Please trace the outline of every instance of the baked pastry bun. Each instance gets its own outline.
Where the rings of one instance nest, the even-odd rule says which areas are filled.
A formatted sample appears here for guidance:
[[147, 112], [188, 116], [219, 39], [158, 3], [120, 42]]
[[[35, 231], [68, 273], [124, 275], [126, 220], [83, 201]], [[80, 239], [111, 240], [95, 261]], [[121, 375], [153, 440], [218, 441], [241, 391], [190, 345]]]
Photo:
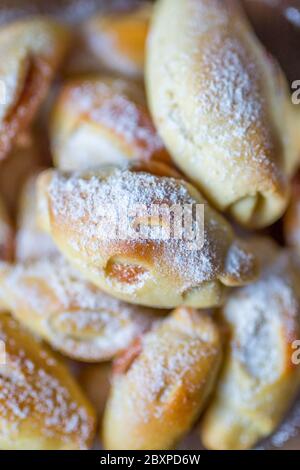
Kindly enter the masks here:
[[111, 380], [112, 370], [112, 364], [108, 362], [104, 362], [99, 364], [92, 364], [84, 365], [80, 372], [78, 377], [78, 381], [86, 395], [94, 407], [96, 411], [100, 420], [103, 416], [103, 415], [109, 393]]
[[94, 16], [85, 23], [83, 27], [83, 36], [86, 48], [90, 50], [100, 66], [108, 70], [131, 78], [135, 78], [139, 79], [143, 77], [144, 68], [145, 45], [147, 37], [150, 19], [152, 12], [152, 5], [148, 3], [144, 2], [133, 10], [121, 12], [109, 12], [106, 14], [101, 13]]
[[170, 158], [154, 127], [148, 111], [143, 90], [138, 84], [122, 79], [104, 77], [96, 77], [69, 80], [62, 88], [52, 114], [51, 129], [51, 143], [55, 165], [62, 170], [80, 170], [93, 167], [105, 163], [113, 164], [135, 159], [146, 160], [159, 160], [170, 162]]
[[248, 227], [257, 228], [268, 226], [282, 215], [287, 205], [289, 196], [289, 179], [298, 164], [300, 151], [300, 115], [291, 102], [287, 84], [277, 63], [268, 55], [254, 35], [238, 3], [233, 0], [159, 0], [155, 9], [147, 51], [146, 79], [150, 108], [157, 128], [178, 167], [188, 175], [216, 208], [231, 215], [240, 223]]
[[286, 243], [300, 253], [300, 173], [298, 173], [293, 180], [292, 187], [292, 195], [290, 203], [286, 213], [284, 216], [283, 220], [284, 234]]
[[112, 381], [112, 386], [104, 417], [103, 432], [104, 447], [108, 449], [159, 450], [173, 448], [183, 435], [190, 429], [202, 410], [213, 388], [221, 360], [221, 340], [219, 330], [209, 315], [183, 307], [178, 309], [168, 318], [134, 344], [131, 349], [117, 360]]
[[221, 317], [228, 331], [229, 341], [225, 356], [224, 364], [216, 391], [205, 414], [201, 427], [201, 435], [203, 443], [208, 449], [229, 450], [250, 449], [260, 440], [270, 435], [282, 421], [300, 388], [300, 366], [293, 363], [293, 341], [300, 338], [300, 276], [299, 263], [294, 254], [286, 250], [281, 250], [267, 238], [256, 242], [257, 251], [262, 254], [263, 271], [260, 278], [255, 284], [233, 291], [221, 312]]
[[94, 362], [112, 359], [118, 353], [125, 348], [138, 336], [148, 329], [153, 321], [160, 317], [152, 310], [127, 304], [109, 296], [87, 281], [60, 256], [31, 261], [13, 266], [2, 263], [0, 267], [0, 298], [2, 306], [8, 310], [25, 326], [34, 333], [45, 340], [53, 347], [67, 356], [81, 361]]
[[0, 446], [2, 450], [73, 450], [86, 449], [91, 446], [95, 430], [95, 417], [93, 409], [66, 368], [49, 349], [22, 329], [18, 323], [7, 314], [1, 313], [0, 318], [0, 339], [5, 343], [5, 364], [0, 366]]
[[0, 260], [5, 261], [11, 261], [13, 257], [14, 251], [14, 231], [12, 226], [11, 221], [7, 213], [7, 210], [1, 198], [0, 200]]
[[162, 164], [120, 166], [108, 166], [85, 172], [63, 173], [51, 169], [40, 176], [38, 182], [38, 197], [41, 202], [42, 212], [40, 220], [64, 255], [90, 280], [108, 293], [128, 302], [159, 308], [170, 308], [182, 305], [197, 307], [208, 307], [222, 303], [225, 286], [241, 285], [252, 281], [256, 276], [256, 263], [251, 251], [236, 238], [229, 223], [210, 207], [194, 187], [182, 180], [173, 177], [173, 170]]
[[45, 97], [55, 73], [63, 58], [69, 41], [69, 34], [65, 28], [49, 19], [38, 17], [14, 22], [0, 29], [0, 57], [2, 57], [0, 71], [0, 81], [4, 98], [0, 103], [0, 159], [4, 158], [10, 150], [17, 135], [29, 126], [40, 104]]

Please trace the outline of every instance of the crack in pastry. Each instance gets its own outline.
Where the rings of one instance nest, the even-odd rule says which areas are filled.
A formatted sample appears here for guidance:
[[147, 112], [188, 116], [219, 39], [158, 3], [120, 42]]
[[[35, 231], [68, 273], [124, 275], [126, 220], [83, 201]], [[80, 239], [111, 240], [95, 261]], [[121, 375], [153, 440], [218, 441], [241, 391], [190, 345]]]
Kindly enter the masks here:
[[4, 158], [11, 149], [15, 138], [20, 132], [28, 128], [42, 101], [45, 97], [55, 72], [62, 60], [68, 44], [68, 32], [64, 27], [49, 20], [36, 18], [28, 20], [19, 21], [0, 28], [0, 54], [6, 58], [1, 62], [0, 77], [4, 95], [0, 105], [0, 159]]
[[283, 214], [289, 200], [289, 181], [299, 162], [300, 148], [300, 115], [291, 102], [287, 84], [278, 65], [266, 52], [255, 37], [238, 3], [233, 0], [159, 0], [156, 5], [147, 50], [146, 80], [150, 109], [159, 133], [176, 164], [193, 181], [216, 208], [229, 214], [245, 226], [260, 228], [271, 224]]
[[221, 361], [221, 340], [218, 328], [209, 315], [205, 313], [182, 307], [178, 309], [141, 338], [140, 345], [134, 346], [134, 355], [123, 363], [122, 356], [118, 361], [112, 380], [111, 390], [104, 416], [103, 433], [104, 445], [106, 449], [172, 449], [181, 437], [190, 429], [202, 410], [213, 388]]
[[[123, 167], [103, 167], [88, 172], [62, 173], [50, 170], [39, 177], [39, 199], [43, 207], [44, 226], [65, 256], [89, 279], [105, 291], [123, 300], [152, 307], [172, 308], [183, 304], [198, 307], [209, 307], [222, 303], [222, 293], [226, 286], [241, 285], [252, 281], [256, 276], [256, 262], [248, 248], [240, 244], [239, 250], [232, 248], [239, 243], [229, 223], [213, 210], [194, 187], [182, 180], [169, 176], [157, 176], [151, 173], [151, 165], [147, 165], [144, 172], [140, 163], [137, 169], [134, 165]], [[182, 223], [180, 236], [172, 224], [168, 236], [158, 234], [157, 225], [150, 227], [150, 236], [136, 232], [135, 219], [129, 212], [137, 206], [143, 209], [142, 219], [154, 207], [169, 213], [178, 208], [195, 208], [204, 204], [204, 214], [189, 210], [190, 218], [184, 219], [192, 223]], [[152, 170], [160, 175], [159, 169], [164, 170], [166, 175], [173, 175], [167, 167], [155, 165]], [[192, 226], [194, 239], [189, 238]]]
[[133, 159], [150, 160], [170, 161], [168, 154], [154, 127], [148, 111], [144, 94], [140, 86], [124, 79], [94, 76], [96, 77], [73, 79], [65, 84], [60, 92], [52, 114], [51, 131], [51, 142], [55, 165], [60, 169], [69, 171], [85, 169], [95, 167], [101, 164], [119, 164]]
[[0, 445], [1, 449], [67, 450], [86, 449], [91, 446], [95, 431], [95, 417], [93, 409], [66, 368], [47, 347], [23, 330], [18, 323], [7, 314], [3, 313], [0, 316], [0, 339], [5, 342], [6, 356], [6, 363], [0, 366]]
[[260, 440], [272, 434], [283, 419], [296, 397], [300, 387], [300, 367], [292, 362], [293, 348], [293, 341], [299, 339], [300, 331], [300, 264], [295, 254], [287, 250], [280, 250], [270, 239], [258, 239], [253, 242], [256, 252], [261, 253], [262, 272], [258, 281], [251, 285], [238, 289], [230, 295], [219, 315], [228, 333], [228, 343], [226, 349], [224, 363], [217, 386], [200, 428], [202, 441], [206, 448], [222, 450], [250, 449]]

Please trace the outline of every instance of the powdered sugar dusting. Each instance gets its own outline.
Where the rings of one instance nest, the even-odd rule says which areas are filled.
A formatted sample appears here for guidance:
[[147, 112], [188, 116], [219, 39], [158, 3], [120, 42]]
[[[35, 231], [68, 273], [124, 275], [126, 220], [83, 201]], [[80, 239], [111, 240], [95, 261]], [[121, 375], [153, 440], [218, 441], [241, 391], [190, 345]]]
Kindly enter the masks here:
[[[284, 334], [283, 340], [289, 343], [298, 337], [300, 333], [299, 317], [300, 307], [300, 301], [297, 283], [300, 278], [295, 277], [295, 267], [290, 254], [285, 252], [265, 268], [261, 277], [256, 283], [243, 288], [230, 298], [225, 308], [225, 317], [234, 324], [236, 341], [233, 346], [233, 353], [252, 376], [258, 379], [262, 386], [274, 382], [281, 374], [286, 363], [290, 359], [285, 356], [279, 341], [279, 335]], [[237, 389], [235, 393], [240, 393]]]
[[[165, 412], [173, 393], [182, 386], [187, 397], [191, 397], [205, 385], [206, 377], [204, 373], [202, 380], [198, 379], [202, 360], [216, 359], [217, 351], [209, 341], [205, 342], [198, 334], [188, 334], [176, 328], [176, 321], [172, 327], [172, 320], [167, 320], [165, 325], [159, 325], [142, 338], [141, 353], [137, 360], [132, 363], [129, 370], [124, 378], [120, 377], [120, 387], [123, 379], [131, 393], [125, 393], [123, 398], [133, 420], [145, 422], [161, 418]], [[116, 376], [116, 387], [118, 387], [118, 376]], [[197, 379], [192, 380], [193, 373]], [[182, 400], [186, 399], [182, 395]]]
[[[35, 357], [33, 352], [28, 350], [26, 344], [27, 339], [19, 335], [17, 323], [12, 320], [6, 320], [0, 319], [0, 336], [6, 345], [8, 360], [8, 364], [0, 368], [0, 412], [2, 425], [0, 431], [4, 438], [16, 440], [21, 425], [29, 420], [35, 430], [36, 434], [51, 439], [56, 439], [61, 442], [61, 446], [74, 446], [80, 448], [85, 448], [89, 439], [93, 424], [85, 409], [74, 401], [69, 389], [57, 375], [57, 363], [53, 356], [46, 350], [40, 348], [40, 357]], [[14, 337], [14, 331], [18, 332], [15, 341]], [[7, 329], [6, 321], [9, 321], [9, 328]], [[22, 339], [25, 341], [23, 350]], [[33, 346], [33, 351], [36, 351], [36, 346]]]
[[[49, 194], [54, 217], [61, 221], [67, 220], [74, 235], [71, 239], [72, 247], [81, 253], [88, 253], [96, 263], [103, 252], [103, 242], [109, 246], [119, 240], [105, 239], [105, 233], [110, 234], [115, 222], [107, 211], [103, 214], [103, 208], [108, 206], [119, 209], [124, 209], [138, 206], [143, 206], [149, 209], [152, 204], [167, 204], [167, 206], [202, 203], [202, 200], [197, 201], [191, 196], [187, 187], [183, 181], [172, 178], [157, 177], [147, 173], [140, 172], [136, 173], [126, 169], [113, 168], [93, 175], [76, 174], [66, 175], [55, 173], [49, 187]], [[179, 240], [172, 236], [165, 240], [157, 240], [139, 239], [138, 241], [129, 239], [124, 242], [128, 250], [139, 245], [141, 251], [152, 246], [151, 256], [155, 265], [159, 271], [171, 276], [179, 277], [189, 286], [193, 283], [200, 283], [207, 280], [215, 279], [222, 271], [224, 267], [224, 257], [230, 241], [227, 224], [222, 225], [211, 213], [204, 225], [204, 237], [196, 241], [196, 248], [191, 249], [184, 235]], [[124, 223], [124, 228], [121, 232], [126, 233], [128, 219], [118, 221], [119, 226]]]
[[[127, 95], [129, 86], [125, 81], [115, 79], [111, 82], [105, 83], [105, 81], [85, 81], [71, 90], [69, 97], [69, 105], [75, 107], [74, 112], [78, 112], [89, 116], [91, 121], [104, 127], [116, 134], [117, 137], [123, 140], [125, 145], [133, 146], [134, 151], [133, 153], [136, 158], [150, 158], [154, 153], [163, 149], [163, 144], [154, 127], [149, 116], [145, 105], [139, 104], [137, 100], [132, 99]], [[137, 89], [136, 93], [141, 95], [141, 90]], [[136, 88], [131, 84], [132, 89], [131, 92]]]

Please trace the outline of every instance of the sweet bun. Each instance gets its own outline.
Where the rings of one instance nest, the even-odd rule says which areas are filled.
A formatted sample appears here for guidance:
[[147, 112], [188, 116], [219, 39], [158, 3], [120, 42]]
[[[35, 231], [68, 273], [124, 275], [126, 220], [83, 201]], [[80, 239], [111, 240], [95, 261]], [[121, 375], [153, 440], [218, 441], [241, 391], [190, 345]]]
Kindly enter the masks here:
[[14, 251], [14, 231], [12, 227], [11, 221], [9, 217], [5, 205], [0, 197], [0, 261], [8, 261], [12, 260]]
[[93, 409], [66, 368], [49, 349], [22, 329], [18, 323], [7, 314], [1, 313], [0, 318], [0, 338], [5, 344], [5, 364], [0, 366], [0, 449], [5, 450], [73, 450], [86, 449], [91, 446], [95, 430], [95, 417]]
[[289, 180], [299, 162], [300, 146], [300, 114], [291, 103], [287, 84], [277, 63], [268, 55], [254, 35], [238, 2], [231, 0], [159, 0], [156, 5], [147, 51], [146, 81], [150, 107], [157, 128], [178, 167], [188, 175], [216, 208], [233, 216], [239, 223], [252, 228], [260, 228], [271, 224], [282, 215], [287, 205], [289, 196]]
[[103, 432], [104, 447], [108, 449], [159, 450], [173, 448], [182, 436], [190, 429], [202, 410], [213, 388], [222, 357], [222, 348], [219, 330], [211, 318], [205, 313], [182, 307], [178, 309], [168, 318], [159, 324], [142, 338], [140, 342], [133, 345], [132, 349], [119, 358], [115, 366], [115, 372], [112, 379], [112, 386], [104, 417]]
[[[181, 179], [173, 178], [173, 170], [162, 164], [108, 166], [85, 172], [65, 173], [49, 170], [40, 176], [38, 182], [38, 197], [41, 202], [42, 212], [40, 220], [64, 255], [90, 280], [108, 293], [128, 302], [159, 308], [170, 308], [182, 305], [197, 307], [209, 307], [221, 303], [226, 286], [236, 286], [251, 282], [256, 276], [256, 260], [246, 246], [236, 238], [229, 223], [211, 208], [194, 187]], [[185, 210], [184, 222], [182, 216]]]
[[110, 388], [110, 384], [112, 372], [112, 367], [111, 363], [105, 362], [100, 364], [89, 364], [84, 366], [80, 372], [78, 377], [78, 381], [86, 395], [94, 407], [100, 419], [102, 418], [106, 404], [109, 393]]
[[125, 348], [138, 336], [150, 327], [151, 323], [159, 317], [154, 310], [130, 305], [109, 296], [87, 281], [60, 256], [29, 261], [24, 264], [20, 263], [14, 266], [2, 263], [0, 267], [0, 299], [3, 307], [12, 312], [15, 317], [25, 326], [34, 333], [45, 340], [53, 347], [67, 356], [81, 361], [94, 362], [112, 359], [118, 353]]
[[101, 13], [94, 16], [85, 23], [83, 27], [83, 36], [86, 49], [90, 50], [98, 63], [98, 66], [108, 70], [131, 78], [135, 78], [139, 79], [143, 77], [144, 69], [144, 65], [145, 45], [147, 37], [149, 24], [152, 12], [152, 6], [148, 3], [144, 2], [133, 10], [121, 12], [110, 12], [106, 14]]
[[230, 450], [250, 449], [260, 440], [270, 435], [282, 421], [300, 388], [300, 367], [293, 363], [293, 341], [300, 338], [300, 264], [294, 254], [286, 250], [281, 250], [268, 239], [256, 241], [256, 247], [259, 253], [264, 253], [263, 268], [260, 279], [255, 283], [232, 292], [221, 312], [221, 318], [225, 323], [229, 341], [225, 355], [224, 364], [216, 391], [204, 416], [201, 426], [201, 435], [203, 443], [207, 449]]
[[154, 127], [148, 111], [143, 90], [139, 85], [124, 79], [104, 77], [72, 79], [65, 84], [60, 92], [52, 114], [51, 129], [51, 143], [55, 165], [62, 170], [80, 170], [93, 167], [105, 163], [113, 164], [135, 159], [146, 160], [158, 160], [170, 162], [170, 158]]
[[3, 94], [3, 98], [0, 103], [0, 159], [4, 158], [10, 150], [17, 135], [29, 126], [40, 104], [45, 97], [57, 68], [60, 64], [65, 53], [69, 40], [69, 34], [65, 27], [50, 20], [38, 17], [14, 22], [0, 29], [0, 55], [1, 59], [0, 76], [1, 90]]
[[284, 217], [283, 222], [285, 240], [287, 244], [295, 249], [300, 255], [300, 172], [295, 177], [292, 184], [292, 195], [289, 207]]

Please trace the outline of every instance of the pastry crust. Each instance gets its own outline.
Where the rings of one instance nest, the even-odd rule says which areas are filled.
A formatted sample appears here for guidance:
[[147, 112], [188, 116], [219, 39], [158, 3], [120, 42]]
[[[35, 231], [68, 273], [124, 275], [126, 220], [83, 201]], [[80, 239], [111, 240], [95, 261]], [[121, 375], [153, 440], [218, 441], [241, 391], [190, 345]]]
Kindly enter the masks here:
[[104, 447], [108, 449], [159, 450], [173, 448], [181, 437], [189, 430], [201, 412], [214, 385], [221, 360], [221, 340], [219, 330], [209, 315], [205, 313], [182, 307], [178, 309], [167, 319], [163, 321], [141, 339], [140, 343], [134, 345], [130, 356], [128, 352], [115, 363], [115, 373], [112, 380], [112, 387], [104, 417], [103, 431]]
[[145, 2], [140, 5], [135, 9], [129, 11], [119, 12], [102, 13], [94, 16], [83, 25], [83, 36], [86, 49], [90, 50], [103, 68], [131, 78], [135, 78], [139, 79], [143, 77], [144, 69], [144, 63], [145, 47], [152, 10], [152, 5]]
[[[39, 176], [39, 197], [43, 211], [40, 219], [61, 251], [86, 277], [108, 293], [128, 302], [159, 308], [172, 308], [183, 304], [194, 307], [208, 307], [222, 303], [225, 286], [241, 285], [252, 281], [256, 276], [256, 262], [248, 248], [235, 238], [232, 228], [227, 221], [210, 207], [194, 187], [182, 180], [173, 177], [174, 171], [163, 165], [153, 164], [144, 165], [120, 167], [102, 167], [89, 172], [63, 173], [50, 170]], [[183, 209], [191, 216], [182, 219]]]
[[51, 143], [55, 165], [62, 170], [80, 170], [97, 166], [104, 163], [118, 164], [128, 160], [138, 159], [143, 160], [158, 160], [170, 162], [170, 158], [154, 127], [148, 111], [143, 90], [139, 85], [124, 79], [105, 77], [72, 79], [64, 85], [59, 95], [52, 114], [51, 129]]
[[37, 17], [12, 23], [0, 29], [0, 57], [2, 57], [0, 71], [0, 79], [3, 96], [0, 105], [0, 159], [4, 158], [11, 149], [17, 135], [29, 126], [48, 90], [55, 73], [63, 58], [69, 42], [69, 34], [65, 27], [50, 20]]
[[5, 364], [0, 366], [0, 446], [2, 450], [67, 450], [86, 449], [91, 446], [95, 430], [95, 415], [91, 406], [66, 368], [47, 347], [25, 332], [16, 321], [3, 312], [0, 316], [0, 338], [5, 344]]
[[260, 279], [254, 284], [237, 290], [231, 294], [221, 313], [221, 317], [228, 332], [228, 344], [225, 356], [224, 364], [216, 391], [205, 414], [201, 427], [201, 435], [203, 443], [208, 449], [226, 450], [249, 449], [259, 441], [273, 433], [284, 417], [300, 389], [300, 367], [293, 362], [293, 341], [300, 338], [300, 264], [295, 254], [287, 250], [280, 250], [274, 243], [267, 239], [255, 241], [257, 251], [263, 254], [263, 269]]
[[159, 0], [155, 10], [147, 52], [146, 80], [150, 107], [156, 126], [176, 164], [195, 182], [209, 201], [220, 210], [230, 214], [243, 225], [254, 228], [264, 227], [272, 223], [282, 215], [287, 205], [289, 196], [289, 179], [299, 162], [300, 144], [299, 134], [300, 124], [299, 114], [292, 105], [286, 82], [278, 65], [266, 52], [255, 37], [238, 3], [234, 0]]

